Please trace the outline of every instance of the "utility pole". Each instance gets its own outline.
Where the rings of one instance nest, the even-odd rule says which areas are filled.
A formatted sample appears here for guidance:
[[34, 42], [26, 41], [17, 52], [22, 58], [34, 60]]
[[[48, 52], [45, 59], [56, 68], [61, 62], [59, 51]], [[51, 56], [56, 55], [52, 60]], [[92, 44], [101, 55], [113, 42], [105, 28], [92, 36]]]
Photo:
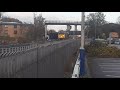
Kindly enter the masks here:
[[95, 40], [96, 38], [96, 19], [94, 25], [95, 23]]
[[36, 35], [35, 37], [36, 31], [36, 25], [37, 27], [36, 23], [37, 25], [36, 21], [37, 23], [36, 18], [36, 13], [34, 11], [33, 15], [34, 21], [34, 42], [36, 39]]
[[45, 42], [47, 38], [47, 25], [45, 25]]
[[82, 12], [81, 19], [82, 19], [81, 26], [81, 41], [80, 54], [80, 76], [84, 76], [85, 72], [85, 53], [84, 44], [85, 40], [84, 31], [85, 17], [85, 12]]
[[109, 34], [109, 45], [111, 45], [111, 31]]

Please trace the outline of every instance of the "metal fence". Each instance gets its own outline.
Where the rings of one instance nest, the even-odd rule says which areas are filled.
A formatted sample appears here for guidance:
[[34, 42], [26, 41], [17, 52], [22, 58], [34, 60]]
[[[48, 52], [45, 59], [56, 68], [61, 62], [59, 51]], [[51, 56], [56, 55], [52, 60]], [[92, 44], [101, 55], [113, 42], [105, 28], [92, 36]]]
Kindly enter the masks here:
[[0, 57], [3, 57], [16, 54], [22, 52], [24, 52], [35, 48], [39, 45], [37, 44], [31, 44], [27, 46], [22, 46], [16, 47], [18, 46], [12, 47], [0, 48]]
[[[6, 48], [2, 51], [3, 55], [1, 55], [5, 58], [0, 58], [0, 78], [13, 78], [11, 77], [18, 78], [36, 78], [57, 77], [64, 77], [64, 67], [65, 69], [68, 62], [69, 62], [73, 54], [76, 52], [80, 45], [79, 41], [73, 40], [67, 40], [51, 42], [47, 42], [46, 44], [32, 44], [28, 46], [15, 47], [7, 48], [6, 50]], [[16, 53], [20, 53], [18, 52], [24, 52], [20, 54], [19, 54]], [[28, 51], [29, 50], [31, 51]], [[29, 52], [26, 52], [27, 51]], [[10, 55], [12, 56], [9, 56]], [[6, 57], [7, 56], [9, 57]]]
[[22, 45], [21, 46], [17, 45], [12, 47], [2, 47], [4, 48], [0, 47], [0, 58], [2, 58], [8, 56], [13, 55], [24, 52], [34, 49], [38, 47], [49, 46], [49, 45], [63, 42], [69, 41], [70, 40], [66, 40], [62, 41], [58, 41], [52, 42], [48, 42], [45, 44], [36, 44]]

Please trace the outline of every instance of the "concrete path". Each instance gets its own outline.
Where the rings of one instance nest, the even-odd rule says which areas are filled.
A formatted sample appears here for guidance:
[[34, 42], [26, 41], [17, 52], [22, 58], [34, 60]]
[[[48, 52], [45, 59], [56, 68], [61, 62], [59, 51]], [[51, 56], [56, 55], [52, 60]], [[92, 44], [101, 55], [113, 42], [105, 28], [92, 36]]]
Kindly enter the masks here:
[[95, 58], [97, 59], [90, 60], [89, 59], [88, 64], [90, 71], [91, 77], [94, 78], [120, 78], [120, 58]]

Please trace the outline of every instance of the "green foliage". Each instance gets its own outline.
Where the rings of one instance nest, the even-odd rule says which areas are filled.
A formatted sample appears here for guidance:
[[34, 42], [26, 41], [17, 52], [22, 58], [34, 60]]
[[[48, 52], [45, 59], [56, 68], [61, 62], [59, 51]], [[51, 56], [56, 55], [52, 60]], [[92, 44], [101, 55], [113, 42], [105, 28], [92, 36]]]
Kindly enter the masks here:
[[88, 57], [94, 57], [107, 58], [119, 58], [120, 56], [120, 49], [119, 49], [115, 47], [111, 47], [104, 44], [100, 42], [97, 42], [93, 43], [89, 45], [85, 46], [85, 49]]
[[[87, 22], [86, 31], [85, 33], [87, 37], [91, 38], [96, 36], [96, 38], [99, 38], [97, 37], [105, 39], [109, 37], [109, 33], [112, 32], [118, 32], [120, 36], [120, 16], [118, 17], [117, 22], [118, 23], [109, 23], [105, 21], [105, 15], [103, 13], [99, 12], [95, 13], [90, 13], [87, 17], [86, 24]], [[95, 34], [96, 32], [96, 35]]]
[[3, 36], [2, 37], [1, 35], [0, 40], [2, 43], [3, 41], [7, 43], [28, 43], [29, 42], [26, 38], [20, 37], [14, 38], [16, 37]]
[[34, 23], [35, 27], [34, 25], [34, 30], [32, 34], [33, 34], [33, 39], [34, 37], [35, 41], [39, 41], [45, 39], [43, 38], [45, 34], [45, 23], [44, 25], [45, 21], [44, 23], [45, 19], [41, 16], [43, 15], [38, 15], [40, 16], [35, 16], [34, 19]]
[[33, 41], [37, 42], [42, 41], [44, 40], [45, 30], [45, 26], [44, 22], [45, 24], [44, 20], [46, 20], [41, 16], [43, 15], [37, 15], [39, 16], [34, 16], [34, 25], [31, 25], [29, 28], [29, 32], [27, 32], [25, 36], [26, 36], [27, 40], [32, 42]]
[[91, 47], [95, 48], [93, 47], [97, 48], [102, 47], [106, 47], [108, 45], [101, 42], [103, 41], [93, 41], [90, 43], [90, 47]]
[[109, 33], [112, 32], [118, 32], [120, 36], [120, 24], [110, 23], [107, 24], [103, 24], [105, 25], [100, 26], [101, 32], [103, 32], [107, 38], [109, 37]]
[[20, 37], [18, 38], [17, 39], [17, 43], [28, 43], [29, 42], [26, 38]]
[[0, 36], [0, 42], [3, 43], [1, 42], [11, 43], [15, 41], [16, 39], [14, 37], [4, 36]]

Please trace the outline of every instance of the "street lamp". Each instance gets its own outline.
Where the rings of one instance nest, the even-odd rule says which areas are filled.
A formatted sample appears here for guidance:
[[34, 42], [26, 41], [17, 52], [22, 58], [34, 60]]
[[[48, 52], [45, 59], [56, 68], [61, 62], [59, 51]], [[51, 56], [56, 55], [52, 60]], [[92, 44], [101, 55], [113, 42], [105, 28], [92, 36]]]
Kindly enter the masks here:
[[80, 76], [84, 76], [85, 72], [85, 55], [84, 42], [85, 40], [84, 31], [85, 17], [85, 12], [82, 12], [81, 20], [82, 18], [81, 27], [81, 41], [80, 54]]

